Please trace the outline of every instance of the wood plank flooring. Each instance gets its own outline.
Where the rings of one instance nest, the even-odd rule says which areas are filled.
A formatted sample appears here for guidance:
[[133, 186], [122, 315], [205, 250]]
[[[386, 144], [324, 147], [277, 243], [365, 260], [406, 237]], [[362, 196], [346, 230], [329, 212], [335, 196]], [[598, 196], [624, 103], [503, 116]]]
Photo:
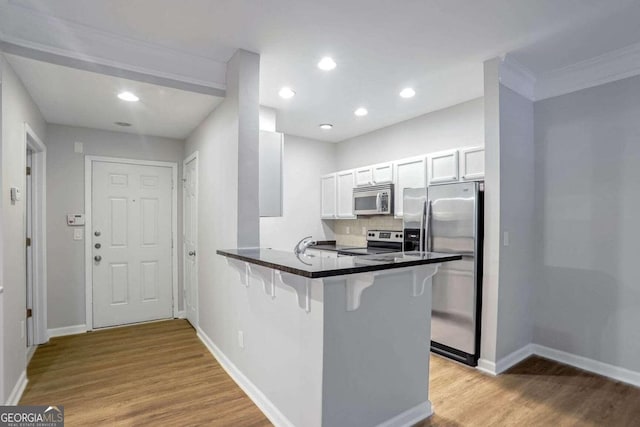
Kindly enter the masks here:
[[[194, 331], [185, 320], [172, 320], [52, 339], [50, 343], [37, 349], [28, 370], [29, 383], [20, 404], [58, 404], [65, 405], [66, 426], [118, 425], [127, 426], [161, 425], [166, 426], [269, 426], [269, 422], [252, 402], [228, 376], [197, 338]], [[417, 426], [640, 426], [640, 389], [632, 387], [537, 357], [530, 358], [503, 375], [495, 378], [434, 355], [431, 359], [431, 398], [436, 414]]]

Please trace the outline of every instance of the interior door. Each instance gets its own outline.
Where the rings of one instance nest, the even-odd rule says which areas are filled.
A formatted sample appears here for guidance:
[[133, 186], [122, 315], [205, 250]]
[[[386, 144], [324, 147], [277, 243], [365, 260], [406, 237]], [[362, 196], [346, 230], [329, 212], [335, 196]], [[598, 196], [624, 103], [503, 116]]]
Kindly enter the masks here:
[[93, 311], [93, 327], [97, 328], [168, 318], [173, 316], [172, 264], [172, 169], [168, 167], [152, 166], [101, 161], [94, 161], [92, 169], [92, 235], [86, 237], [92, 239]]
[[183, 236], [184, 296], [186, 316], [191, 325], [197, 328], [198, 322], [198, 279], [197, 256], [197, 225], [198, 221], [197, 212], [198, 206], [197, 202], [198, 188], [198, 159], [195, 157], [184, 164], [183, 214], [184, 222]]
[[33, 346], [34, 329], [32, 313], [34, 294], [34, 277], [33, 248], [32, 244], [33, 228], [33, 182], [31, 172], [33, 164], [33, 151], [27, 148], [26, 164], [27, 168], [26, 177], [25, 195], [24, 197], [26, 208], [26, 337], [27, 347]]

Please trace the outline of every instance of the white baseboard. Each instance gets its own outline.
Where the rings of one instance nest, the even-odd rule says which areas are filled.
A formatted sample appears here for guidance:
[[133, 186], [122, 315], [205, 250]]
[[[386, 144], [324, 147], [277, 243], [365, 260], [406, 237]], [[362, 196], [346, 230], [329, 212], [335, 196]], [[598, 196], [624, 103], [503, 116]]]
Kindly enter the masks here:
[[486, 359], [485, 359], [480, 358], [478, 362], [476, 369], [482, 372], [490, 375], [495, 376], [497, 375], [496, 368], [496, 364], [493, 362]]
[[562, 363], [587, 371], [629, 384], [640, 387], [640, 372], [638, 372], [627, 369], [573, 354], [559, 350], [536, 344], [532, 344], [533, 354]]
[[263, 394], [261, 390], [246, 377], [224, 354], [202, 330], [199, 326], [197, 329], [197, 335], [218, 362], [227, 373], [258, 407], [275, 427], [294, 427], [294, 424], [290, 422], [282, 412]]
[[27, 348], [26, 355], [26, 362], [27, 366], [28, 366], [38, 346], [37, 345], [33, 345], [33, 346]]
[[8, 398], [5, 404], [11, 406], [16, 406], [19, 402], [26, 387], [28, 382], [26, 375], [26, 370], [21, 373], [21, 374], [17, 381]]
[[177, 316], [178, 319], [185, 319], [186, 317], [186, 311], [182, 310], [183, 311], [178, 311]]
[[410, 427], [427, 418], [433, 414], [432, 406], [430, 401], [426, 401], [414, 407], [409, 409], [390, 419], [378, 425], [377, 427]]
[[503, 373], [509, 369], [527, 358], [533, 354], [533, 344], [528, 344], [523, 347], [511, 353], [498, 361], [495, 368], [497, 374]]
[[70, 335], [74, 335], [83, 333], [87, 332], [87, 328], [85, 324], [76, 325], [65, 327], [50, 329], [48, 329], [48, 334], [50, 338]]

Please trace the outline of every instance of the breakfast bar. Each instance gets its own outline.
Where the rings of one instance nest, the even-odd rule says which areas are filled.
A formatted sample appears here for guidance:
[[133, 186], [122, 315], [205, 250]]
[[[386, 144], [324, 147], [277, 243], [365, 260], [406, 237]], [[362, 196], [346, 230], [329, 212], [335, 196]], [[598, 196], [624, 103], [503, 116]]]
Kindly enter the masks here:
[[[408, 426], [430, 416], [432, 412], [428, 391], [431, 306], [431, 279], [442, 263], [461, 259], [460, 255], [429, 252], [402, 252], [365, 256], [327, 258], [267, 249], [233, 249], [217, 251], [238, 274], [241, 287], [259, 286], [264, 292], [264, 298], [288, 298], [294, 293], [298, 311], [307, 315], [291, 315], [290, 322], [308, 322], [304, 338], [306, 347], [317, 349], [318, 356], [310, 357], [298, 390], [291, 390], [301, 401], [296, 408], [278, 406], [277, 411], [284, 416], [283, 424], [313, 426]], [[293, 347], [277, 349], [284, 355], [294, 351]], [[291, 371], [281, 375], [295, 375]]]

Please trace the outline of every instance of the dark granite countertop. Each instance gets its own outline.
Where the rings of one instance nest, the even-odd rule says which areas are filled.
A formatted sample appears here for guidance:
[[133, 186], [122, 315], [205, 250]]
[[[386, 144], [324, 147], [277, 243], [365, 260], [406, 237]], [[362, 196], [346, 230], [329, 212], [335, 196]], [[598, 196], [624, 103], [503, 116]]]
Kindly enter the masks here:
[[297, 256], [292, 252], [288, 252], [269, 249], [230, 249], [226, 250], [218, 250], [217, 254], [227, 257], [309, 278], [319, 278], [352, 274], [423, 265], [463, 259], [461, 255], [430, 252], [400, 252], [363, 256], [355, 256], [332, 258], [326, 258], [305, 255]]
[[361, 247], [357, 247], [352, 245], [339, 245], [334, 241], [323, 241], [318, 243], [315, 245], [309, 246], [308, 249], [313, 249], [338, 252], [341, 251], [346, 251], [356, 249], [363, 249], [367, 247], [365, 246]]

